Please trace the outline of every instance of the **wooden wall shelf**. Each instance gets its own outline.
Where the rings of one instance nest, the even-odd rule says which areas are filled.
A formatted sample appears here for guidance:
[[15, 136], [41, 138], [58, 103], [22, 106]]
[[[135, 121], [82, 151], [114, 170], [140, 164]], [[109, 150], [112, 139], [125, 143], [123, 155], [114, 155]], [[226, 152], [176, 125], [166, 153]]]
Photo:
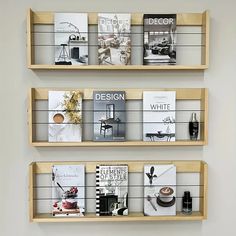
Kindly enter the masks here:
[[[186, 26], [201, 27], [201, 35], [202, 33], [201, 42], [201, 63], [198, 65], [187, 65], [155, 66], [135, 65], [121, 66], [99, 65], [77, 66], [71, 66], [46, 64], [35, 64], [35, 51], [34, 42], [35, 36], [34, 31], [34, 27], [40, 25], [54, 25], [54, 12], [43, 12], [33, 11], [29, 8], [27, 18], [27, 46], [28, 68], [34, 70], [206, 70], [209, 66], [209, 19], [210, 19], [208, 10], [202, 13], [177, 13], [177, 26]], [[135, 26], [139, 26], [143, 25], [143, 13], [131, 13], [131, 25]], [[88, 21], [89, 25], [97, 25], [97, 13], [88, 13]]]
[[195, 141], [185, 140], [177, 140], [174, 142], [150, 142], [138, 140], [129, 140], [122, 142], [96, 142], [89, 140], [84, 140], [81, 142], [67, 142], [61, 143], [49, 142], [46, 140], [42, 141], [38, 141], [35, 137], [36, 137], [35, 124], [34, 122], [36, 117], [35, 113], [36, 109], [35, 106], [36, 102], [41, 101], [48, 101], [48, 90], [77, 90], [81, 92], [84, 100], [92, 100], [93, 96], [93, 91], [103, 90], [106, 91], [107, 89], [68, 89], [62, 88], [58, 89], [52, 88], [31, 88], [29, 94], [28, 122], [29, 130], [29, 139], [30, 145], [37, 147], [140, 147], [175, 146], [200, 146], [207, 145], [208, 139], [208, 90], [204, 88], [190, 88], [184, 89], [178, 88], [174, 89], [167, 88], [169, 89], [113, 89], [117, 91], [121, 90], [126, 92], [126, 100], [142, 100], [143, 91], [176, 91], [176, 100], [200, 100], [200, 140]]
[[[31, 222], [98, 222], [111, 222], [144, 221], [198, 221], [202, 220], [207, 219], [207, 203], [208, 181], [208, 167], [206, 163], [202, 161], [112, 161], [94, 162], [82, 161], [80, 162], [34, 162], [30, 164], [29, 169], [29, 214]], [[96, 216], [95, 213], [88, 213], [83, 217], [74, 218], [70, 217], [54, 217], [49, 213], [43, 213], [41, 214], [37, 212], [37, 205], [35, 200], [37, 183], [36, 180], [37, 176], [41, 174], [51, 174], [52, 166], [56, 164], [71, 164], [69, 165], [78, 164], [84, 164], [86, 167], [86, 174], [91, 173], [95, 173], [96, 169], [96, 165], [101, 164], [127, 164], [129, 169], [129, 173], [143, 173], [143, 168], [145, 164], [172, 164], [176, 165], [177, 173], [199, 173], [200, 179], [200, 188], [199, 211], [194, 212], [190, 215], [184, 215], [180, 213], [182, 212], [177, 212], [176, 216], [145, 216], [140, 212], [131, 212], [128, 216], [112, 217], [106, 217]]]

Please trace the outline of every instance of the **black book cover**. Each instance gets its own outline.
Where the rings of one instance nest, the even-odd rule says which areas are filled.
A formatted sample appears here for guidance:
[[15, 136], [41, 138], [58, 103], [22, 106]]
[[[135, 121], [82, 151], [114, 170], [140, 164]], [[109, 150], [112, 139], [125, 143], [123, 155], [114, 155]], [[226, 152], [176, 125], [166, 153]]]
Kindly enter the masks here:
[[144, 45], [143, 52], [143, 65], [172, 65], [176, 64], [176, 24], [176, 14], [144, 14], [143, 20], [144, 28], [144, 37], [143, 41]]

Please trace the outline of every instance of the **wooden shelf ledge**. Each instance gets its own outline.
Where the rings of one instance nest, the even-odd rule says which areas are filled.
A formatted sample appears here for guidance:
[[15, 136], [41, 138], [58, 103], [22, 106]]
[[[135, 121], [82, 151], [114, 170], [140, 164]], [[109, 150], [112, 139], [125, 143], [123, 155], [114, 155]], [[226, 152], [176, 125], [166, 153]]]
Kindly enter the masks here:
[[173, 65], [155, 66], [135, 65], [128, 65], [124, 66], [114, 65], [88, 65], [84, 66], [62, 65], [49, 65], [41, 64], [43, 65], [37, 64], [32, 64], [28, 65], [29, 70], [30, 69], [37, 70], [140, 70], [168, 70], [204, 70], [208, 68], [208, 66], [206, 65]]
[[32, 222], [36, 222], [40, 223], [45, 222], [53, 222], [57, 223], [64, 222], [129, 222], [134, 221], [132, 222], [139, 221], [200, 221], [205, 219], [203, 215], [199, 212], [194, 212], [190, 215], [185, 215], [180, 212], [178, 212], [176, 216], [144, 216], [143, 213], [131, 213], [130, 212], [128, 216], [97, 216], [93, 213], [89, 213], [87, 214], [83, 217], [55, 217], [51, 215], [53, 214], [48, 213], [38, 214], [33, 217]]
[[153, 146], [151, 147], [162, 146], [201, 146], [205, 145], [205, 141], [191, 141], [187, 140], [185, 141], [164, 142], [158, 142], [138, 141], [134, 141], [114, 142], [97, 142], [93, 141], [73, 142], [49, 142], [45, 141], [37, 142], [32, 142], [31, 145], [35, 147], [148, 147]]

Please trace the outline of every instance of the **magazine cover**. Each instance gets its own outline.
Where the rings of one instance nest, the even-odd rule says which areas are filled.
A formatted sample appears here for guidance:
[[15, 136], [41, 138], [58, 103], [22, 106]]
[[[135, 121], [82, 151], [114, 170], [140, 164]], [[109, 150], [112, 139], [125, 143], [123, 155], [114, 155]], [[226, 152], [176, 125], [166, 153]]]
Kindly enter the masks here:
[[85, 212], [85, 165], [54, 165], [52, 168], [52, 212], [53, 216], [84, 216]]
[[157, 216], [176, 215], [176, 166], [172, 165], [145, 165], [144, 168], [144, 215], [149, 216]]
[[103, 13], [99, 13], [98, 16], [98, 58], [99, 64], [108, 65], [129, 65], [131, 62], [131, 14], [121, 14]]
[[176, 64], [176, 42], [177, 38], [176, 27], [176, 14], [144, 14], [143, 20], [144, 26], [144, 46], [143, 65], [172, 65]]
[[82, 94], [78, 91], [48, 91], [48, 119], [49, 123], [48, 128], [48, 142], [81, 142], [82, 136], [82, 129], [81, 125], [82, 121]]
[[86, 13], [55, 13], [54, 17], [55, 45], [55, 65], [88, 65], [88, 17]]
[[124, 215], [128, 215], [128, 165], [98, 165], [96, 168], [96, 215], [101, 216], [111, 216]]
[[143, 94], [143, 141], [175, 141], [175, 118], [176, 96], [176, 91], [144, 91]]
[[126, 122], [125, 99], [125, 91], [94, 91], [93, 95], [94, 109], [94, 141], [125, 141], [125, 127]]

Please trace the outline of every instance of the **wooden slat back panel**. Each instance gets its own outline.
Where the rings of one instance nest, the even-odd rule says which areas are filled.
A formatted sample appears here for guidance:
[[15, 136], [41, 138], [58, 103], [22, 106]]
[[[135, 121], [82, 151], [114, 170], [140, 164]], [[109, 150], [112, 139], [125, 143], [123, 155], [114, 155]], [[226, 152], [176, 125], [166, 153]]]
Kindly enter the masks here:
[[129, 168], [129, 172], [132, 173], [141, 173], [143, 172], [143, 168], [145, 164], [172, 164], [176, 165], [177, 171], [179, 173], [199, 173], [203, 170], [202, 169], [201, 167], [204, 162], [200, 161], [153, 161], [149, 160], [151, 161], [88, 161], [56, 162], [36, 162], [32, 164], [35, 165], [35, 174], [47, 174], [51, 173], [53, 164], [54, 165], [73, 165], [84, 164], [86, 167], [86, 173], [95, 173], [96, 169], [96, 165], [103, 164], [111, 165], [122, 164], [127, 164]]
[[[202, 26], [203, 20], [203, 14], [201, 13], [178, 13], [177, 16], [177, 26]], [[54, 13], [52, 12], [34, 12], [33, 20], [33, 24], [42, 24], [49, 25], [54, 24]], [[143, 13], [131, 13], [131, 25], [143, 25]], [[88, 13], [88, 19], [89, 25], [96, 25], [98, 24], [97, 19], [97, 14], [99, 13]]]
[[35, 88], [33, 90], [34, 92], [34, 96], [35, 100], [48, 100], [48, 91], [51, 90], [64, 90], [62, 91], [70, 90], [74, 90], [79, 91], [84, 94], [83, 95], [83, 100], [92, 100], [93, 98], [93, 91], [121, 91], [125, 91], [126, 93], [126, 100], [141, 100], [143, 96], [143, 91], [176, 91], [176, 99], [179, 100], [201, 100], [203, 97], [205, 89], [203, 88], [187, 88], [189, 89], [181, 88], [170, 88], [150, 89], [78, 89], [56, 88]]

